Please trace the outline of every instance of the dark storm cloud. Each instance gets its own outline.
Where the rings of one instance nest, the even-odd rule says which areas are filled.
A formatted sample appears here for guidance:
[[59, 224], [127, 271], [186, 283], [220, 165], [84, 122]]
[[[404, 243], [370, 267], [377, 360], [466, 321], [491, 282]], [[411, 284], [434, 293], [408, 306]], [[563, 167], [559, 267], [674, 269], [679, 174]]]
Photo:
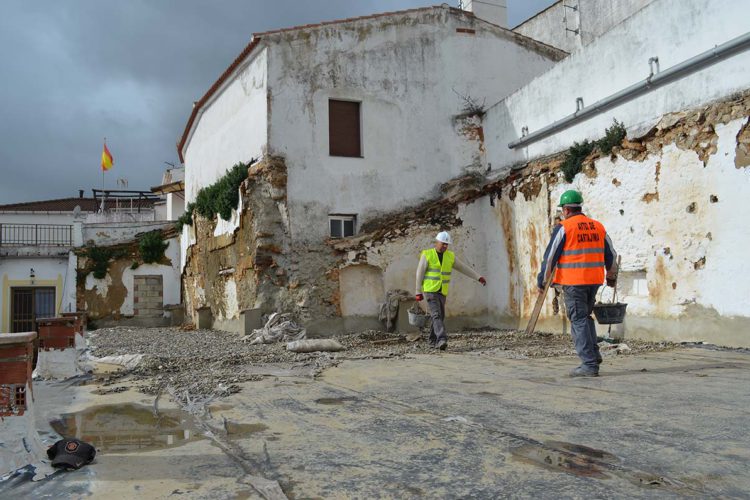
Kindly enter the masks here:
[[[127, 0], [19, 1], [3, 2], [0, 27], [0, 203], [74, 196], [78, 190], [102, 186], [98, 163], [104, 136], [115, 158], [115, 168], [107, 174], [107, 186], [114, 187], [116, 178], [128, 178], [130, 189], [146, 189], [159, 183], [164, 161], [178, 163], [175, 144], [182, 131], [193, 102], [198, 99], [247, 44], [253, 33], [275, 28], [440, 3], [421, 0], [224, 0], [220, 1], [178, 0]], [[510, 0], [508, 23], [512, 26], [553, 2], [549, 0]]]

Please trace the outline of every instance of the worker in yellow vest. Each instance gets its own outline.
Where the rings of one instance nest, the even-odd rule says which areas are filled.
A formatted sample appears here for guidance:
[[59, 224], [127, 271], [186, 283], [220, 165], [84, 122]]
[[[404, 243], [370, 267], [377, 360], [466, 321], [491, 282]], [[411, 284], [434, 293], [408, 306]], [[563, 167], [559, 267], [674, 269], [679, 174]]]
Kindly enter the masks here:
[[598, 288], [606, 281], [608, 286], [615, 286], [617, 269], [615, 250], [610, 239], [601, 223], [584, 215], [582, 211], [583, 198], [580, 192], [570, 189], [561, 195], [559, 206], [562, 207], [563, 221], [554, 229], [549, 243], [545, 252], [541, 271], [537, 278], [537, 285], [541, 294], [544, 290], [544, 284], [554, 269], [553, 282], [562, 286], [567, 315], [571, 324], [571, 331], [576, 351], [582, 363], [569, 374], [573, 377], [597, 377], [602, 360], [598, 346], [594, 320], [591, 316]]
[[449, 234], [443, 231], [436, 236], [434, 248], [422, 251], [416, 274], [416, 300], [421, 301], [426, 298], [432, 323], [429, 341], [432, 346], [442, 350], [447, 349], [447, 336], [444, 324], [446, 299], [449, 289], [453, 269], [477, 281], [486, 287], [486, 279], [478, 274], [469, 266], [457, 259], [452, 251], [447, 251], [448, 247], [452, 242]]

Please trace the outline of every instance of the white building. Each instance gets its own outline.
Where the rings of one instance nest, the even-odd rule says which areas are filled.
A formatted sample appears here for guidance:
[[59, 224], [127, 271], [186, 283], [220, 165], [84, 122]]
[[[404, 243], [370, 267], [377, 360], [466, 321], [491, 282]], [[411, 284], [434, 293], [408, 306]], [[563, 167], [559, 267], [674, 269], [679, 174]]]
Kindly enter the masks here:
[[[185, 166], [186, 201], [195, 201], [198, 191], [216, 181], [234, 164], [271, 156], [282, 156], [287, 172], [284, 213], [291, 253], [323, 244], [328, 237], [354, 234], [367, 223], [399, 206], [411, 205], [434, 195], [442, 182], [468, 172], [483, 172], [489, 167], [485, 158], [484, 133], [480, 124], [481, 106], [501, 99], [551, 67], [566, 54], [478, 18], [471, 14], [445, 5], [255, 34], [247, 47], [193, 109], [178, 149]], [[186, 290], [198, 290], [195, 307], [208, 306], [223, 319], [237, 319], [241, 309], [264, 306], [242, 293], [237, 301], [233, 277], [207, 285], [213, 277], [199, 278], [207, 263], [185, 284]], [[389, 280], [362, 299], [368, 311], [374, 311], [382, 297], [382, 287], [404, 286], [402, 272], [397, 279]], [[228, 224], [219, 221], [214, 237], [235, 232], [240, 223]], [[183, 239], [184, 253], [194, 237], [187, 233]]]
[[[412, 290], [418, 251], [430, 245], [436, 231], [449, 228], [456, 243], [454, 249], [489, 278], [487, 290], [459, 276], [452, 282], [448, 316], [507, 326], [525, 325], [536, 296], [536, 275], [555, 213], [554, 200], [571, 185], [583, 190], [589, 214], [604, 221], [624, 259], [620, 295], [629, 305], [626, 335], [750, 346], [746, 333], [750, 318], [744, 285], [731, 278], [744, 266], [745, 239], [737, 230], [748, 188], [750, 66], [744, 3], [738, 0], [619, 0], [612, 2], [559, 2], [511, 32], [468, 13], [444, 6], [256, 34], [249, 45], [194, 108], [178, 148], [186, 168], [186, 196], [189, 201], [236, 163], [260, 159], [241, 188], [241, 201], [229, 220], [201, 221], [183, 231], [183, 287], [189, 312], [209, 307], [219, 327], [237, 320], [244, 309], [293, 310], [311, 326], [322, 319], [334, 322], [320, 329], [362, 327], [355, 319], [372, 318], [387, 289]], [[600, 139], [615, 118], [625, 124], [629, 139], [607, 154], [594, 153], [570, 185], [563, 180], [558, 165], [573, 142]], [[550, 301], [542, 315], [543, 326], [556, 329], [564, 324]], [[525, 33], [570, 51], [570, 55], [518, 34]], [[502, 1], [488, 11], [502, 23]], [[726, 284], [732, 282], [739, 292], [726, 297]]]

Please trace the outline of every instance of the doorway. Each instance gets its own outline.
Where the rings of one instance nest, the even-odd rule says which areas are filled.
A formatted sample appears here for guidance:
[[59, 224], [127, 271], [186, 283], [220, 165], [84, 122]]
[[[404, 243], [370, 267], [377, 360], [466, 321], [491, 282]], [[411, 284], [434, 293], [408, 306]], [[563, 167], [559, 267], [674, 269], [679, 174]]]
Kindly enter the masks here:
[[36, 323], [37, 319], [55, 317], [55, 287], [11, 287], [11, 333], [21, 332], [36, 331], [37, 327]]

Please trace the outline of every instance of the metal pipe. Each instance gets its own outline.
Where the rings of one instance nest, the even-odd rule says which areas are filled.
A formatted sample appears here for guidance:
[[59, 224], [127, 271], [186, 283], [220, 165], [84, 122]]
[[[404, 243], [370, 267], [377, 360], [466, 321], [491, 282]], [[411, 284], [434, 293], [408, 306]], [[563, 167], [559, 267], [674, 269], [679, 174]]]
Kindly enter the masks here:
[[646, 79], [628, 87], [545, 127], [509, 143], [508, 147], [512, 149], [538, 141], [598, 114], [617, 106], [634, 98], [712, 65], [750, 48], [750, 31], [725, 43], [684, 61], [663, 71], [651, 75]]

